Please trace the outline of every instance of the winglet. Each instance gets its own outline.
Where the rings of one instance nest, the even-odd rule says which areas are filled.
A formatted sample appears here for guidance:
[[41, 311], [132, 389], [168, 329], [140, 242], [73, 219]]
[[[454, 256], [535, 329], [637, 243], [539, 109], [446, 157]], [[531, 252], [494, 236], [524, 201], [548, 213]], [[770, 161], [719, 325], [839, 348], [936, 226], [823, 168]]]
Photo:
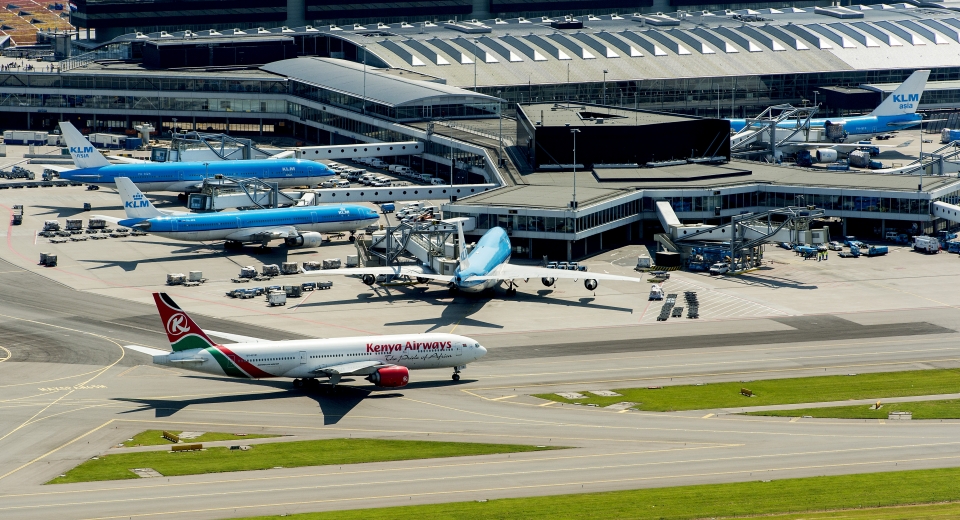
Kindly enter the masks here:
[[874, 116], [892, 116], [910, 114], [915, 114], [930, 74], [930, 70], [917, 70], [908, 78], [869, 115]]
[[206, 334], [166, 293], [152, 293], [163, 325], [173, 352], [195, 349], [203, 349], [217, 345]]
[[88, 168], [96, 168], [110, 165], [109, 161], [69, 122], [60, 122], [59, 125], [69, 150], [71, 156], [76, 166], [81, 169]]
[[128, 218], [133, 219], [146, 219], [163, 215], [146, 197], [128, 177], [115, 177], [116, 186], [121, 198], [125, 212]]

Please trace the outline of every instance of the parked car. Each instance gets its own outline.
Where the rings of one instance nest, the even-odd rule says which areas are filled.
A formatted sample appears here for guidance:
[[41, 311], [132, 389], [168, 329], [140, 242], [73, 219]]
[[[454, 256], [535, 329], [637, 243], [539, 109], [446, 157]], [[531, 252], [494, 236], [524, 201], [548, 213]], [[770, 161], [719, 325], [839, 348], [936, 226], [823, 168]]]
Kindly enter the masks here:
[[336, 187], [336, 182], [338, 181], [330, 180], [324, 180], [320, 185], [321, 188], [332, 188]]
[[830, 241], [827, 246], [829, 250], [836, 251], [841, 251], [843, 250], [843, 246], [844, 245], [839, 242], [835, 241]]
[[718, 262], [710, 267], [709, 272], [712, 275], [720, 275], [725, 274], [729, 271], [729, 267], [726, 263]]

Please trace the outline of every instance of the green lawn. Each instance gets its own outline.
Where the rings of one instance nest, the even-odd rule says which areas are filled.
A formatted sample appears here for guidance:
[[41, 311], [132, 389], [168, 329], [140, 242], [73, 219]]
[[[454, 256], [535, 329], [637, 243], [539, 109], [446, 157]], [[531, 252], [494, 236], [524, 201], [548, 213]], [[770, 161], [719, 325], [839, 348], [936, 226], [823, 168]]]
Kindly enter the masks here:
[[[954, 393], [960, 386], [960, 369], [938, 369], [837, 376], [825, 376], [708, 384], [667, 386], [660, 389], [635, 388], [615, 389], [623, 397], [602, 397], [591, 394], [587, 391], [580, 391], [587, 399], [569, 400], [554, 394], [536, 394], [539, 398], [567, 403], [595, 404], [603, 406], [625, 401], [641, 403], [636, 409], [648, 411], [674, 411], [751, 406], [838, 401], [849, 399], [878, 399], [894, 397]], [[746, 397], [740, 394], [741, 387], [754, 391], [754, 397]]]
[[[943, 503], [960, 499], [957, 483], [960, 479], [960, 468], [880, 473], [710, 485], [686, 486], [613, 492], [448, 503], [443, 504], [286, 515], [285, 519], [306, 520], [365, 520], [371, 518], [388, 518], [392, 520], [471, 520], [494, 519], [552, 520], [561, 519], [594, 520], [622, 519], [661, 520], [741, 517], [751, 515], [775, 515], [763, 518], [792, 519], [893, 519], [960, 518], [960, 503]], [[275, 516], [257, 519], [280, 519]], [[890, 506], [913, 505], [907, 508]]]
[[204, 451], [179, 452], [157, 451], [111, 454], [89, 460], [70, 470], [64, 476], [50, 480], [50, 484], [141, 478], [129, 470], [136, 468], [151, 468], [166, 476], [175, 476], [288, 467], [332, 465], [508, 453], [549, 450], [557, 447], [540, 447], [525, 445], [365, 439], [332, 439], [268, 443], [255, 445], [249, 451], [231, 450], [226, 447], [210, 448]]
[[817, 418], [866, 419], [886, 419], [889, 413], [895, 411], [912, 412], [914, 419], [960, 419], [960, 400], [938, 400], [918, 402], [884, 404], [880, 410], [872, 410], [869, 405], [811, 408], [791, 410], [782, 410], [755, 412], [749, 412], [748, 415], [791, 417], [811, 416]]
[[[198, 443], [218, 441], [251, 439], [278, 437], [278, 435], [262, 434], [256, 434], [238, 435], [233, 433], [211, 432], [207, 432], [202, 435], [194, 439], [183, 440], [183, 443]], [[162, 430], [146, 430], [134, 436], [132, 441], [125, 441], [124, 445], [128, 447], [141, 446], [164, 445], [172, 445], [173, 443], [162, 437]], [[165, 431], [179, 435], [182, 431], [169, 430]]]

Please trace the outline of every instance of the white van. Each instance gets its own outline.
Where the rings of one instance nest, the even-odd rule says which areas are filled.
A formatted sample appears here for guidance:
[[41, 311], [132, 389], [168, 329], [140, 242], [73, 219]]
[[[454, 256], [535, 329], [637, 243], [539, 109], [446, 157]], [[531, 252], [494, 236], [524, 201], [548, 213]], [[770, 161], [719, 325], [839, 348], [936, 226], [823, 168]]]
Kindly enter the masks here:
[[387, 167], [387, 163], [378, 158], [370, 158], [367, 163], [375, 167], [379, 168], [383, 168]]
[[320, 185], [321, 188], [332, 188], [336, 187], [336, 183], [339, 181], [333, 180], [324, 180]]
[[346, 180], [339, 180], [334, 184], [336, 184], [336, 188], [349, 188], [350, 186], [350, 182]]
[[433, 176], [432, 176], [428, 174], [419, 174], [419, 180], [424, 181], [422, 182], [430, 183]]
[[387, 167], [387, 170], [391, 172], [398, 173], [402, 173], [403, 170], [408, 168], [405, 166], [396, 164], [392, 164]]
[[430, 184], [435, 185], [445, 185], [446, 183], [443, 179], [435, 177], [431, 179]]

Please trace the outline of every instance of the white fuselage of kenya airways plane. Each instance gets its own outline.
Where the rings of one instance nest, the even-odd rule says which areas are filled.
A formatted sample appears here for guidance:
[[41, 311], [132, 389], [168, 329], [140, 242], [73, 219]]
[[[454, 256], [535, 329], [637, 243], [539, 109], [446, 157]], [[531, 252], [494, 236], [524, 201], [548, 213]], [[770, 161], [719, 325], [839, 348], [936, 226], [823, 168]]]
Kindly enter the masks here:
[[395, 365], [413, 369], [451, 368], [465, 365], [484, 356], [487, 350], [474, 340], [464, 336], [442, 333], [300, 340], [273, 342], [239, 343], [176, 351], [169, 354], [154, 356], [154, 363], [212, 374], [236, 377], [263, 378], [279, 377], [292, 378], [316, 378], [317, 370], [354, 362], [379, 361], [386, 365]]

